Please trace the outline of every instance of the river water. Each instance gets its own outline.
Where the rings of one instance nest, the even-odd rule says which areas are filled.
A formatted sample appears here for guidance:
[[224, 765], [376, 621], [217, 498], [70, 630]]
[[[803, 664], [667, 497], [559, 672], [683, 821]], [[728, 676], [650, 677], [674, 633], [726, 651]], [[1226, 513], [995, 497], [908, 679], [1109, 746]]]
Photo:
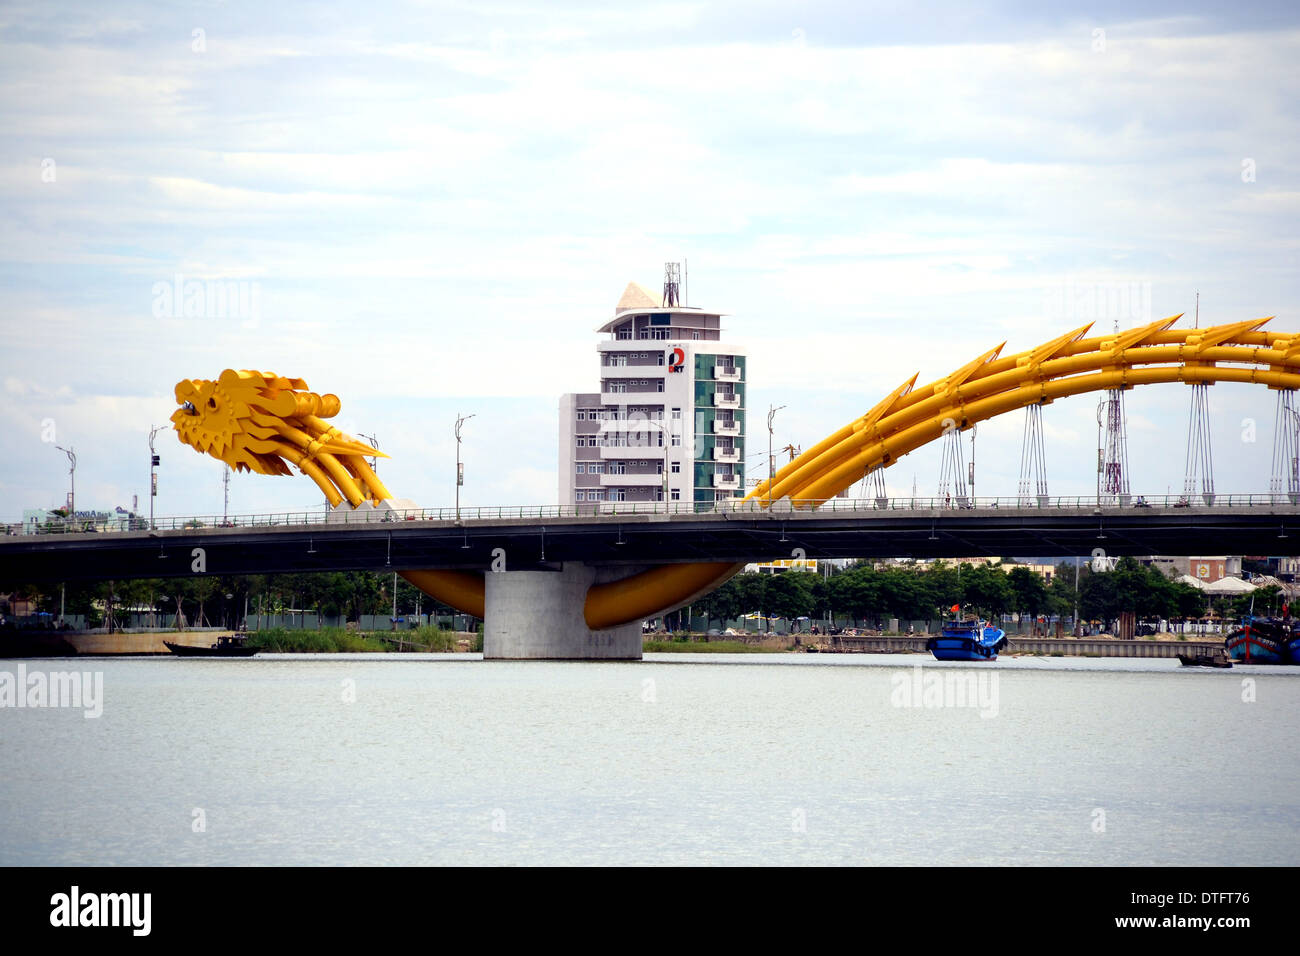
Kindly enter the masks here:
[[1205, 864], [1294, 865], [1300, 862], [1300, 668], [1239, 666], [1231, 670], [1181, 669], [1176, 661], [1023, 657], [973, 665], [942, 664], [916, 655], [668, 655], [636, 663], [487, 663], [469, 655], [282, 655], [243, 660], [122, 659], [25, 661], [26, 672], [93, 671], [103, 674], [102, 715], [87, 719], [84, 708], [0, 708], [0, 864]]

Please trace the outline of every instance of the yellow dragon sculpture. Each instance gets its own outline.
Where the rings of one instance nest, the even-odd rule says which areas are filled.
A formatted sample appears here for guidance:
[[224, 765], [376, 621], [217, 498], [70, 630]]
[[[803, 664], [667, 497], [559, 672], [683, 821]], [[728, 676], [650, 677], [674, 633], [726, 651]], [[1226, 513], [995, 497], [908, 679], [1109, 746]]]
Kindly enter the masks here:
[[[1088, 324], [1026, 351], [1001, 358], [1004, 342], [944, 377], [915, 389], [917, 374], [904, 381], [875, 406], [774, 473], [770, 496], [764, 480], [745, 499], [761, 506], [786, 499], [795, 508], [817, 507], [874, 470], [888, 467], [903, 456], [943, 434], [1022, 407], [1080, 393], [1158, 383], [1254, 382], [1278, 390], [1300, 389], [1300, 333], [1266, 333], [1259, 330], [1272, 317], [1189, 330], [1171, 330], [1180, 314], [1128, 330], [1087, 338]], [[342, 407], [337, 395], [312, 393], [303, 380], [254, 371], [225, 370], [217, 380], [184, 380], [176, 385], [177, 411], [170, 417], [182, 442], [239, 470], [275, 475], [291, 474], [290, 464], [314, 480], [334, 506], [378, 503], [392, 497], [363, 458], [379, 452], [325, 422]], [[659, 566], [617, 581], [593, 585], [587, 593], [583, 616], [592, 630], [611, 628], [672, 610], [721, 585], [743, 566], [728, 561]], [[482, 618], [485, 588], [482, 573], [413, 569], [402, 576], [438, 601]]]

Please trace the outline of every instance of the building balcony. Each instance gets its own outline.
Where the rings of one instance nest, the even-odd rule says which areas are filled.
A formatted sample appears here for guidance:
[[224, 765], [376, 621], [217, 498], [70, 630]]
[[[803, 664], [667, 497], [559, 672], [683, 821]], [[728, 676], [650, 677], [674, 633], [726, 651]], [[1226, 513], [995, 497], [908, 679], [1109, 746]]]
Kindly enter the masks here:
[[609, 379], [642, 379], [663, 378], [666, 372], [666, 367], [657, 364], [643, 365], [601, 365], [600, 378]]
[[740, 403], [738, 395], [718, 392], [714, 396], [714, 403], [715, 407], [738, 408]]
[[664, 448], [659, 446], [651, 446], [622, 445], [618, 446], [602, 446], [598, 448], [599, 456], [602, 460], [614, 460], [641, 459], [658, 460], [664, 458]]
[[602, 487], [648, 487], [661, 488], [663, 484], [663, 475], [652, 473], [647, 474], [600, 474], [600, 483]]
[[664, 401], [664, 393], [649, 386], [639, 386], [640, 391], [634, 391], [630, 388], [624, 392], [600, 392], [600, 400], [602, 405], [611, 406], [643, 405], [662, 405]]
[[734, 448], [725, 448], [715, 447], [713, 450], [713, 459], [715, 462], [736, 463], [740, 461], [740, 455], [738, 450]]
[[659, 432], [664, 423], [661, 419], [654, 419], [648, 418], [641, 413], [634, 417], [615, 420], [604, 420], [599, 423], [599, 433], [642, 432], [653, 435]]
[[739, 476], [733, 475], [713, 474], [713, 484], [714, 489], [731, 490], [738, 490], [740, 486]]
[[717, 364], [714, 368], [714, 379], [718, 381], [739, 382], [741, 378], [739, 367], [725, 367]]
[[713, 432], [715, 435], [740, 436], [740, 427], [739, 422], [715, 420], [713, 423]]

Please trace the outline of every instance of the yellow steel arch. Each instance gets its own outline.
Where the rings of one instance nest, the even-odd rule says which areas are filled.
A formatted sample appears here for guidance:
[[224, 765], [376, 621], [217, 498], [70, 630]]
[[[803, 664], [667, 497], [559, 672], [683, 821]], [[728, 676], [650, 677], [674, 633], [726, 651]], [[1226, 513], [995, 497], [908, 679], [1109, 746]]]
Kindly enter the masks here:
[[[1257, 382], [1273, 389], [1300, 389], [1300, 333], [1267, 333], [1259, 330], [1271, 317], [1192, 330], [1172, 330], [1177, 315], [1133, 329], [1085, 339], [1089, 324], [1032, 349], [1002, 358], [1003, 343], [935, 382], [915, 389], [916, 374], [902, 383], [874, 407], [775, 472], [770, 493], [764, 480], [745, 499], [758, 504], [786, 499], [796, 508], [813, 508], [840, 493], [871, 471], [885, 467], [943, 434], [1025, 406], [1092, 391], [1159, 383]], [[321, 421], [338, 413], [339, 399], [307, 392], [305, 382], [262, 373], [225, 371], [216, 383], [189, 379], [178, 384], [175, 395], [182, 408], [172, 416], [181, 440], [238, 468], [272, 474], [289, 474], [286, 459], [312, 478], [333, 502], [381, 501], [391, 496], [361, 457], [375, 450]], [[617, 581], [591, 586], [583, 609], [588, 627], [603, 630], [669, 611], [721, 585], [744, 565], [728, 562], [663, 565]], [[407, 580], [439, 601], [481, 618], [484, 613], [484, 581], [481, 573], [425, 570], [403, 573]]]

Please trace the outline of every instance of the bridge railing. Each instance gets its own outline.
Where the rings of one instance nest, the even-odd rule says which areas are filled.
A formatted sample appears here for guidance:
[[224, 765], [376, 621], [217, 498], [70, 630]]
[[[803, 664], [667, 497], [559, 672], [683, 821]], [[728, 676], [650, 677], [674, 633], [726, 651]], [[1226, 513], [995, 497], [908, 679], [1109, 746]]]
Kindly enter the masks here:
[[[678, 502], [598, 502], [587, 504], [496, 506], [446, 508], [310, 511], [224, 516], [171, 516], [154, 519], [153, 528], [160, 531], [324, 525], [346, 525], [430, 521], [463, 523], [496, 520], [595, 518], [658, 515], [762, 514], [767, 510], [768, 500], [756, 498], [712, 503]], [[1167, 495], [1163, 496], [1059, 496], [859, 498], [837, 498], [815, 501], [773, 502], [772, 512], [775, 517], [793, 507], [802, 511], [812, 507], [821, 512], [967, 511], [976, 509], [1057, 510], [1146, 508], [1176, 509], [1208, 505], [1202, 496]], [[132, 515], [130, 519], [57, 518], [41, 523], [5, 525], [6, 534], [53, 534], [149, 530], [149, 519]], [[1277, 494], [1214, 495], [1212, 502], [1214, 508], [1245, 508], [1300, 504], [1300, 496]]]

